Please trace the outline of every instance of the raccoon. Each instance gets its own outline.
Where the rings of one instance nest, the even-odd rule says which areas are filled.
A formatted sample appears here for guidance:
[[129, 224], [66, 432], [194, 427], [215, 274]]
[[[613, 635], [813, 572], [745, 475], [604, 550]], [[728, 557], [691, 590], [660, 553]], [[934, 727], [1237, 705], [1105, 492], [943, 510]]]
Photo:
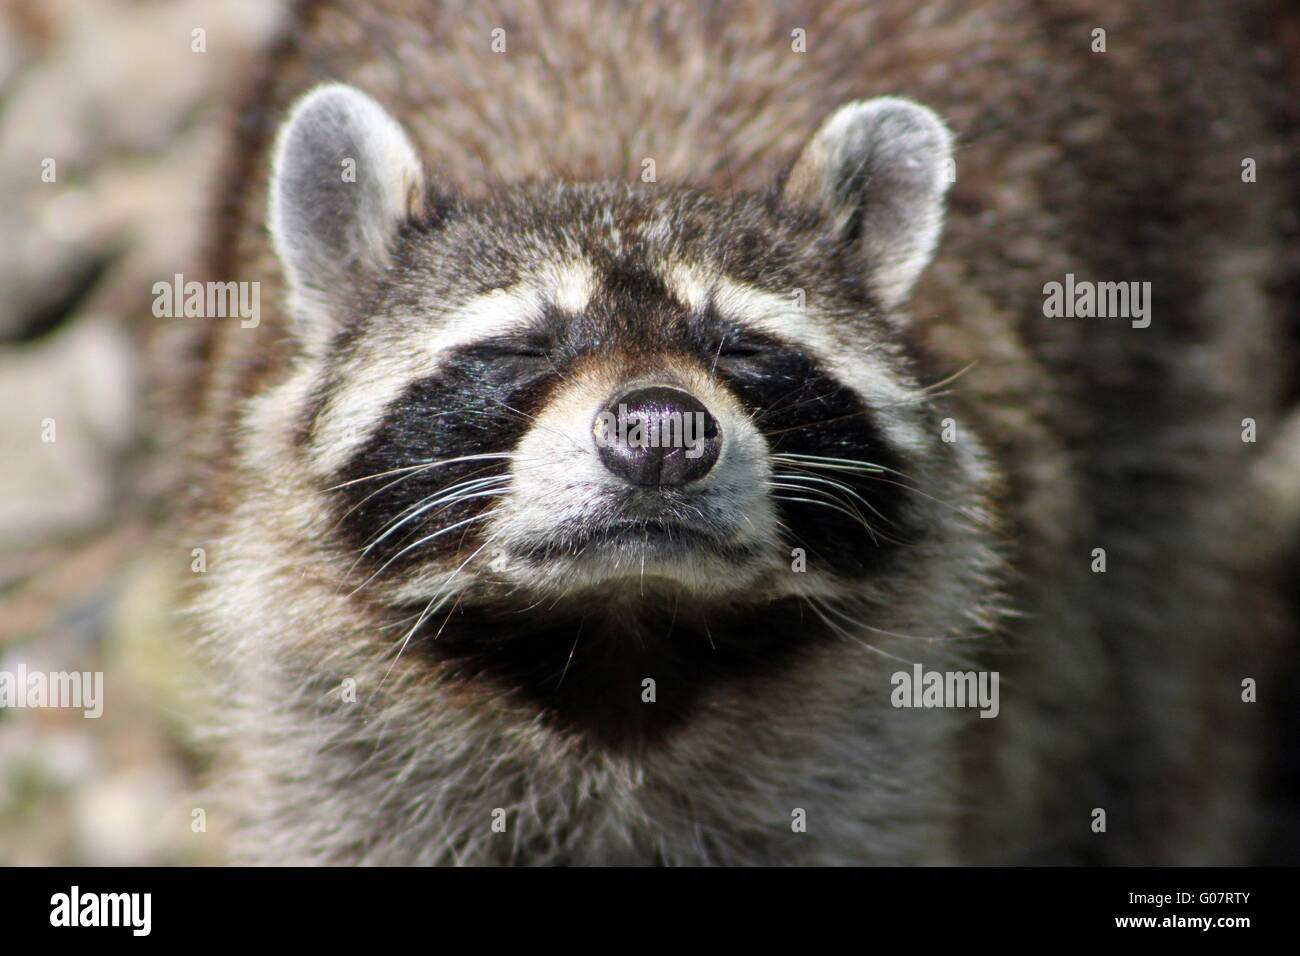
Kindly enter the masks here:
[[[1259, 444], [1242, 440], [1243, 418], [1269, 436], [1287, 401], [1279, 144], [1266, 93], [1267, 25], [1251, 4], [947, 2], [509, 4], [381, 0], [302, 3], [241, 108], [209, 264], [213, 278], [261, 283], [262, 321], [199, 326], [173, 409], [189, 427], [185, 541], [208, 552], [190, 604], [221, 694], [225, 761], [215, 789], [235, 827], [233, 858], [246, 862], [364, 864], [1224, 863], [1247, 859], [1259, 831], [1255, 782], [1261, 731], [1242, 695], [1242, 680], [1259, 677], [1271, 597], [1256, 552], [1269, 533], [1249, 483]], [[899, 688], [914, 670], [996, 677], [997, 711], [911, 705]], [[1148, 317], [1049, 315], [1047, 287], [1072, 281], [1124, 283]], [[683, 439], [652, 444], [614, 434], [647, 422]]]

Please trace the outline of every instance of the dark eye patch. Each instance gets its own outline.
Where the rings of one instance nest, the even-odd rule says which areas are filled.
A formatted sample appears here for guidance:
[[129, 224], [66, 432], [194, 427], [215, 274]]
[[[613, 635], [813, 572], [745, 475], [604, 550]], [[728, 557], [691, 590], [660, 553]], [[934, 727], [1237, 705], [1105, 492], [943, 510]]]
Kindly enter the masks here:
[[[362, 558], [362, 566], [392, 574], [474, 548], [481, 542], [482, 519], [506, 485], [493, 481], [508, 474], [509, 459], [479, 457], [511, 454], [531, 425], [577, 352], [566, 317], [552, 309], [528, 326], [451, 350], [443, 357], [437, 374], [410, 384], [386, 411], [383, 423], [338, 476], [343, 533]], [[465, 494], [475, 495], [458, 501], [453, 497]]]
[[[745, 406], [774, 454], [870, 464], [881, 469], [874, 474], [821, 466], [808, 459], [774, 463], [773, 472], [797, 476], [777, 482], [797, 487], [772, 489], [780, 518], [789, 530], [789, 544], [808, 548], [810, 562], [819, 561], [843, 574], [879, 573], [893, 557], [898, 543], [916, 538], [906, 519], [907, 482], [898, 474], [906, 469], [878, 426], [876, 415], [854, 391], [840, 382], [815, 358], [794, 343], [725, 318], [711, 306], [688, 321], [690, 346]], [[855, 517], [855, 512], [872, 528], [870, 532]]]
[[[505, 486], [494, 481], [508, 474], [509, 458], [474, 456], [511, 454], [544, 405], [558, 377], [547, 358], [510, 353], [518, 344], [506, 337], [455, 349], [445, 356], [438, 374], [410, 384], [386, 411], [384, 421], [338, 476], [343, 535], [364, 559], [362, 565], [395, 573], [428, 561], [450, 556], [481, 544], [481, 518], [492, 506], [495, 491]], [[438, 500], [472, 492], [476, 497], [442, 502], [415, 513]]]

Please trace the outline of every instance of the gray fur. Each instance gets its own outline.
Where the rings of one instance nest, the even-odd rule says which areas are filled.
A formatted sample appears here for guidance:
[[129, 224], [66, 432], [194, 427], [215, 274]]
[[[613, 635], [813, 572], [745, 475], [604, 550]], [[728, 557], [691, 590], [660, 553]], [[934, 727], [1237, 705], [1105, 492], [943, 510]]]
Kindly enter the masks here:
[[823, 210], [839, 234], [855, 228], [854, 240], [860, 243], [872, 286], [886, 308], [899, 308], [932, 255], [942, 228], [943, 198], [950, 182], [949, 173], [952, 157], [952, 136], [942, 122], [930, 109], [898, 98], [884, 97], [869, 101], [852, 103], [838, 109], [812, 138], [793, 169], [786, 187], [787, 199]]
[[356, 272], [374, 272], [386, 265], [388, 246], [398, 224], [417, 212], [423, 192], [423, 176], [411, 144], [399, 126], [372, 98], [348, 85], [334, 84], [317, 88], [301, 100], [283, 128], [275, 150], [268, 216], [271, 238], [284, 267], [301, 324], [327, 323], [330, 313], [339, 308], [338, 291]]

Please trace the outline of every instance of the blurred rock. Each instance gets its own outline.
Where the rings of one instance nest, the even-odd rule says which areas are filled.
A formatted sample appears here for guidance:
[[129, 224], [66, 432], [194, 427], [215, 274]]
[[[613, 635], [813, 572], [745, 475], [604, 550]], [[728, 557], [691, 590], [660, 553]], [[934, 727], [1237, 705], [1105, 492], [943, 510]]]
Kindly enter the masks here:
[[63, 710], [0, 711], [0, 865], [183, 863], [218, 859], [219, 832], [193, 834], [190, 824], [195, 777], [204, 759], [193, 730], [202, 720], [191, 666], [169, 609], [176, 556], [149, 546], [141, 455], [139, 333], [149, 321], [152, 283], [192, 269], [203, 235], [228, 98], [250, 74], [255, 54], [273, 33], [284, 6], [277, 0], [8, 0], [0, 6], [0, 227], [7, 253], [0, 260], [0, 671], [19, 660], [40, 669], [103, 671], [106, 713], [97, 721]]
[[[14, 66], [4, 92], [3, 134], [0, 145], [0, 230], [17, 240], [0, 261], [0, 336], [17, 334], [31, 314], [66, 290], [66, 278], [86, 263], [100, 261], [144, 238], [168, 234], [168, 216], [158, 217], [160, 206], [169, 202], [183, 210], [205, 191], [213, 156], [202, 162], [169, 163], [169, 154], [211, 123], [219, 111], [214, 108], [248, 69], [251, 55], [275, 25], [281, 5], [263, 0], [193, 0], [175, 3], [99, 2], [54, 3], [41, 20], [52, 34], [42, 55], [24, 69]], [[4, 20], [9, 36], [22, 36], [29, 17]], [[172, 237], [172, 252], [183, 253], [196, 232], [190, 228], [188, 237]], [[195, 51], [196, 31], [202, 31], [203, 51]]]
[[128, 342], [106, 321], [87, 320], [67, 329], [49, 341], [25, 348], [0, 351], [0, 405], [6, 412], [0, 419], [0, 455], [6, 463], [0, 482], [0, 546], [24, 547], [43, 537], [68, 535], [93, 523], [110, 504], [115, 457], [125, 449], [134, 428], [134, 383], [133, 356]]
[[91, 784], [78, 795], [75, 806], [76, 844], [81, 863], [96, 866], [122, 866], [156, 864], [161, 861], [178, 862], [173, 851], [176, 833], [189, 833], [189, 810], [183, 798], [186, 782], [181, 774], [164, 763], [119, 772]]

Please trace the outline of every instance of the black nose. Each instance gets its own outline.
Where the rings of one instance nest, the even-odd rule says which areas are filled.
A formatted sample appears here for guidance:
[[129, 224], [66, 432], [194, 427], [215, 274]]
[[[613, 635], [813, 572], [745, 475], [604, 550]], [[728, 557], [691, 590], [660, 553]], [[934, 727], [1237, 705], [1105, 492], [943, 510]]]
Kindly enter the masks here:
[[664, 386], [636, 388], [614, 400], [596, 416], [593, 430], [601, 461], [610, 472], [640, 486], [678, 485], [703, 478], [718, 460], [722, 439], [718, 423], [699, 400], [683, 390]]

